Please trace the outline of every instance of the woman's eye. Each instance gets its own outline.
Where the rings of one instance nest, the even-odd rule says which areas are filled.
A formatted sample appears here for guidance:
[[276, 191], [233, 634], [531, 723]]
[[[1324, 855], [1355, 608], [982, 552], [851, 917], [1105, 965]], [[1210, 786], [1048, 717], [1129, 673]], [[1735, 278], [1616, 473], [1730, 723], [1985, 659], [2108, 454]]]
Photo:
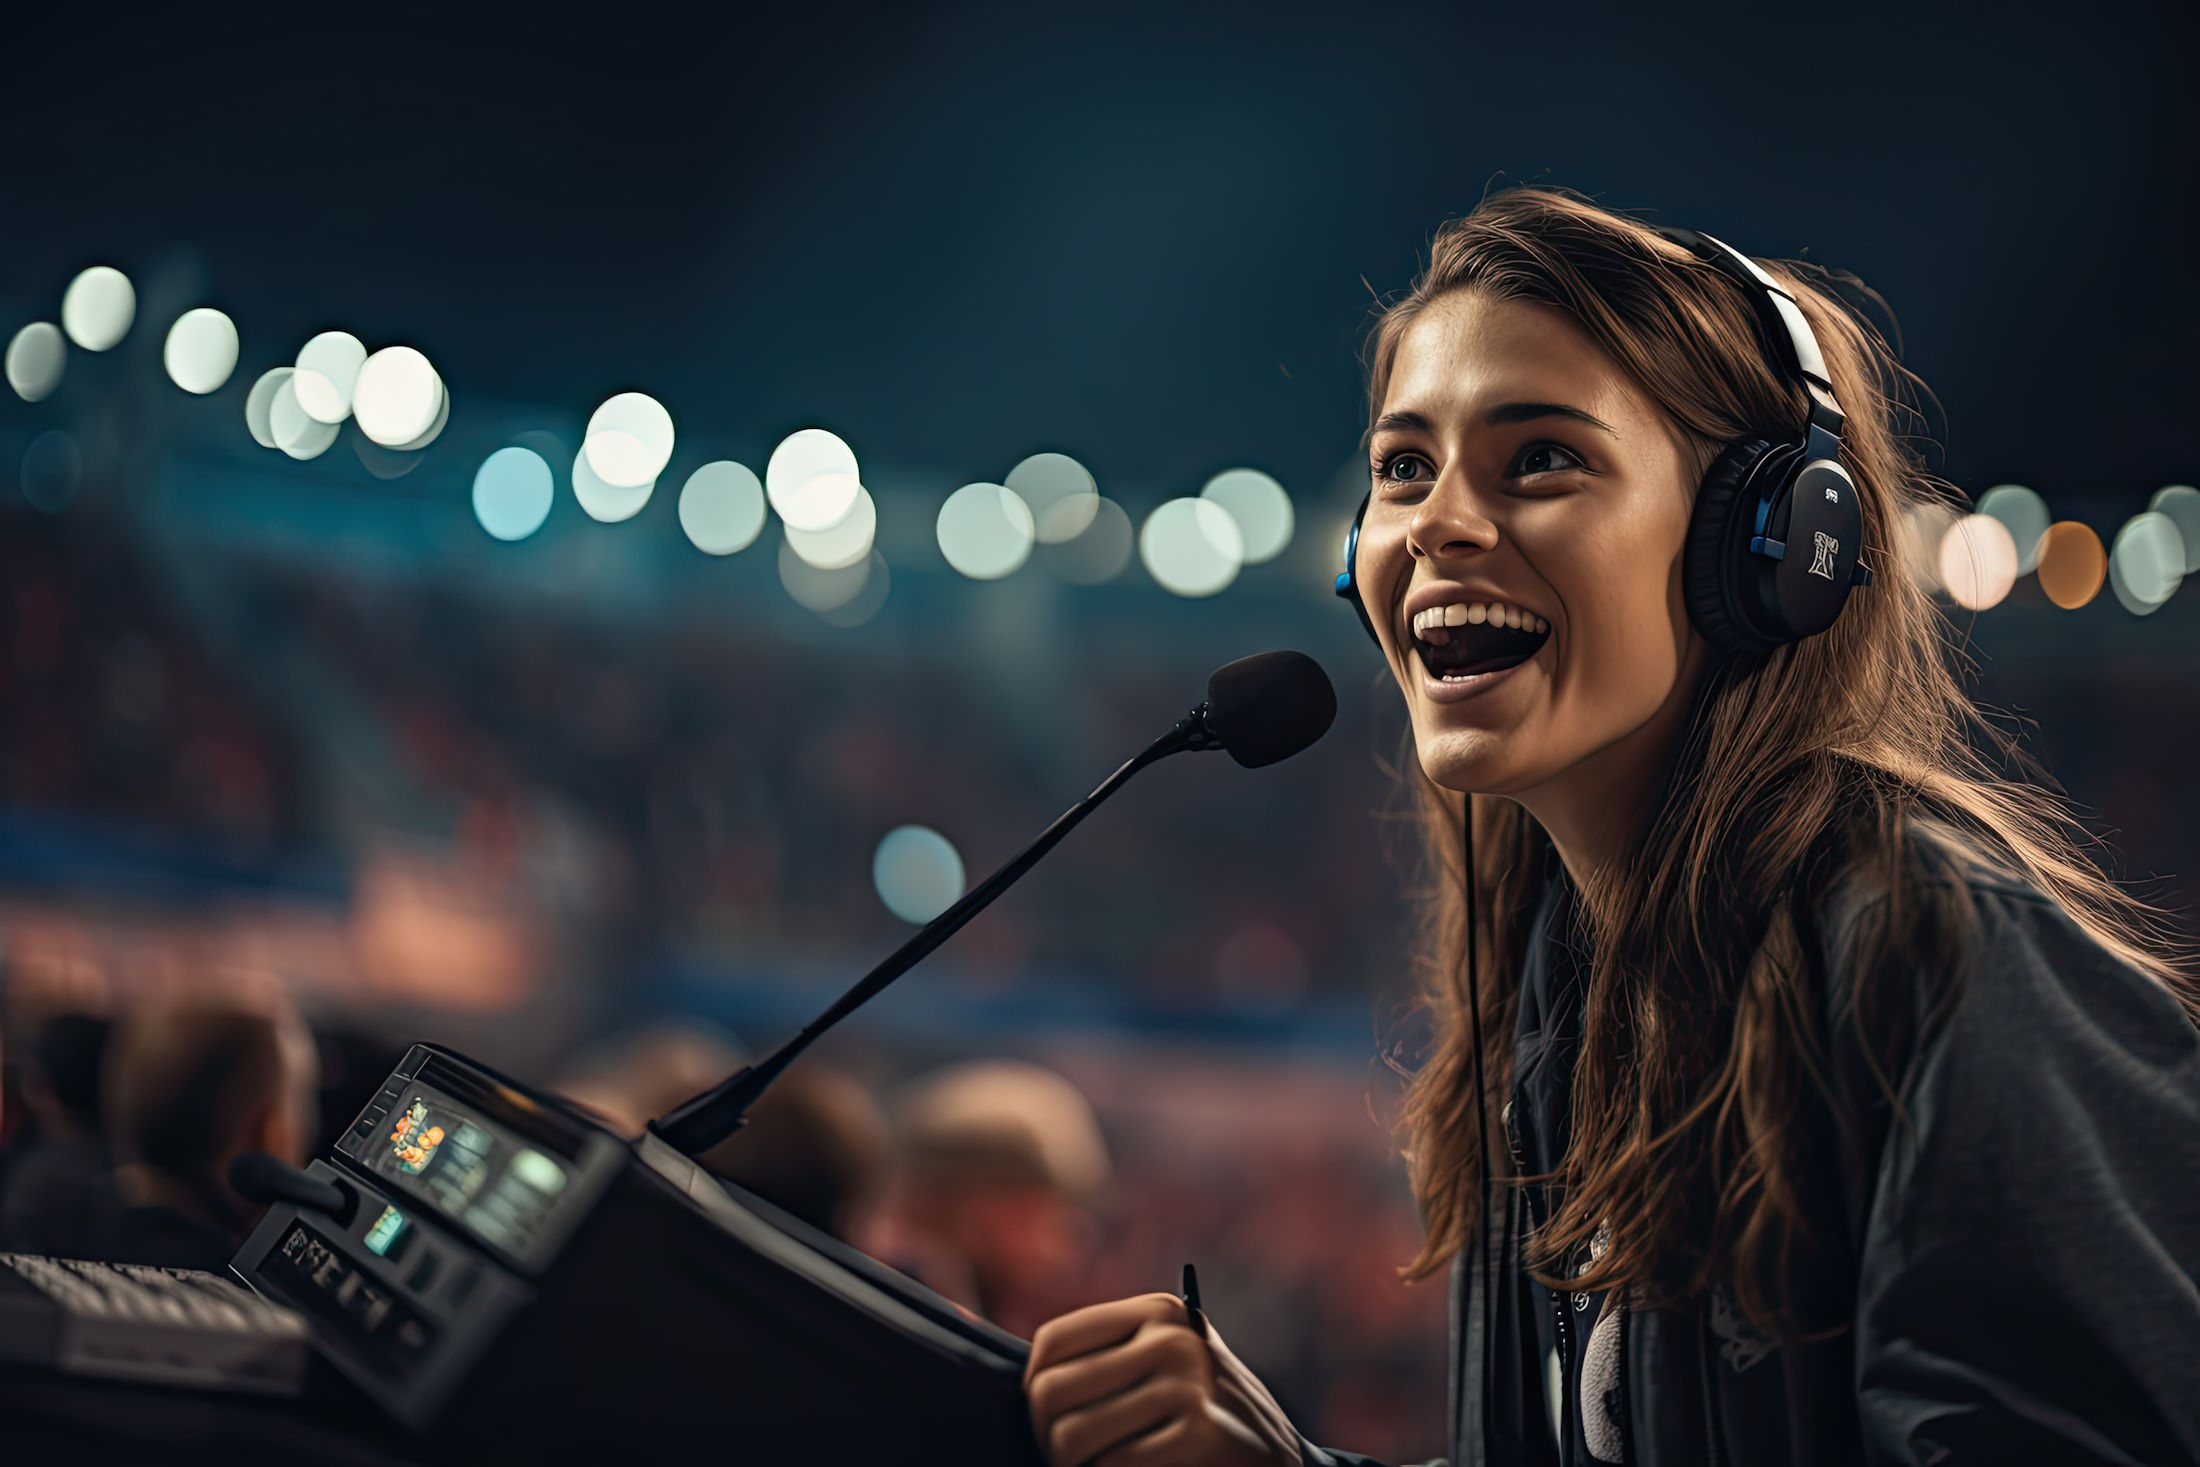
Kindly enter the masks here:
[[[1516, 470], [1523, 476], [1584, 466], [1579, 458], [1561, 445], [1551, 442], [1543, 442], [1529, 445], [1516, 460]], [[1552, 462], [1552, 455], [1557, 455], [1564, 462]]]
[[1423, 482], [1436, 476], [1426, 463], [1417, 454], [1399, 453], [1378, 463], [1375, 467], [1376, 477], [1384, 482], [1396, 484]]

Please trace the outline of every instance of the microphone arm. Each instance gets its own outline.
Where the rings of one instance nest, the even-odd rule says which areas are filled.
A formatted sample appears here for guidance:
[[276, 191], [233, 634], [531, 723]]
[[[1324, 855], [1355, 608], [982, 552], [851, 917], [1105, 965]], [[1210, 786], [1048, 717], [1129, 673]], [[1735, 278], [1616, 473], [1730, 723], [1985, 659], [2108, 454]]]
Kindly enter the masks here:
[[743, 1126], [748, 1109], [786, 1068], [822, 1035], [928, 955], [1011, 886], [1072, 829], [1139, 770], [1173, 753], [1222, 749], [1224, 740], [1207, 724], [1212, 700], [1197, 705], [1168, 732], [1121, 766], [1089, 794], [1056, 819], [1030, 846], [917, 932], [816, 1019], [763, 1060], [743, 1068], [712, 1089], [690, 1099], [648, 1125], [651, 1131], [685, 1156], [699, 1156]]

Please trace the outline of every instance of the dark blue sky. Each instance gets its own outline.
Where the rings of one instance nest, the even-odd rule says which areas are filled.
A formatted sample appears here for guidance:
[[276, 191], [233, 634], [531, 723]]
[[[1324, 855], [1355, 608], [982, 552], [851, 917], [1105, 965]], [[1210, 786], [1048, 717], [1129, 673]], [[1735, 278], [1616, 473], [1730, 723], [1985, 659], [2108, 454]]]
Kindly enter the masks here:
[[1913, 366], [1940, 395], [1941, 469], [1970, 490], [2021, 477], [2062, 507], [2128, 515], [2163, 481], [2200, 477], [2192, 410], [2200, 294], [2192, 279], [2196, 138], [2188, 43], [2169, 7], [2034, 19], [1972, 6], [1934, 16], [1776, 5], [1674, 22], [1635, 6], [1598, 19], [1574, 7], [1267, 6], [816, 8], [774, 15], [600, 8], [589, 22], [514, 17], [361, 22], [362, 10], [131, 15], [49, 6], [15, 18], [0, 105], [0, 304], [50, 317], [74, 268], [102, 258], [142, 273], [180, 242], [197, 247], [209, 296], [245, 324], [247, 368], [330, 324], [421, 345], [464, 393], [587, 407], [629, 385], [662, 397], [679, 421], [760, 453], [796, 425], [825, 421], [883, 461], [985, 476], [1044, 446], [1077, 452], [1101, 477], [1194, 487], [1226, 463], [1262, 463], [1303, 495], [1325, 486], [1355, 447], [1368, 290], [1404, 287], [1433, 227], [1502, 179], [1543, 179], [1718, 233], [1757, 255], [1798, 254], [1857, 271], [1893, 303]]

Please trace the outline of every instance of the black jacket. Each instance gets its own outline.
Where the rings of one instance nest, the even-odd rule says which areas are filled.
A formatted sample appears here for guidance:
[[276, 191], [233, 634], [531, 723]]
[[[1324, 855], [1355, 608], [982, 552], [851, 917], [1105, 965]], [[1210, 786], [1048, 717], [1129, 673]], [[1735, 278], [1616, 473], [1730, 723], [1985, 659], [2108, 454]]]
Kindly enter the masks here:
[[[1871, 1144], [1853, 1149], [1825, 1190], [1850, 1266], [1829, 1271], [1852, 1329], [1824, 1343], [1777, 1346], [1755, 1334], [1721, 1290], [1684, 1308], [1619, 1315], [1617, 1391], [1605, 1395], [1599, 1443], [1636, 1467], [1770, 1463], [2200, 1463], [2200, 1035], [2161, 986], [2112, 957], [2040, 893], [1974, 866], [1964, 874], [1981, 922], [1949, 1017], [1922, 1030], [1904, 1076], [1907, 1125], [1891, 1124], [1860, 1096], [1850, 1117]], [[1558, 1462], [1519, 1255], [1485, 1231], [1453, 1267], [1449, 1433], [1453, 1467]], [[1565, 890], [1562, 870], [1546, 886], [1523, 969], [1523, 1061], [1542, 1039], [1533, 1005], [1562, 993], [1568, 946], [1550, 929]], [[1835, 894], [1820, 915], [1830, 1006], [1842, 997], [1843, 961], [1870, 899]], [[1494, 1348], [1479, 1326], [1491, 1272], [1503, 1279]], [[1304, 1443], [1305, 1461], [1323, 1467], [1372, 1460]], [[1577, 1433], [1573, 1461], [1592, 1458]]]

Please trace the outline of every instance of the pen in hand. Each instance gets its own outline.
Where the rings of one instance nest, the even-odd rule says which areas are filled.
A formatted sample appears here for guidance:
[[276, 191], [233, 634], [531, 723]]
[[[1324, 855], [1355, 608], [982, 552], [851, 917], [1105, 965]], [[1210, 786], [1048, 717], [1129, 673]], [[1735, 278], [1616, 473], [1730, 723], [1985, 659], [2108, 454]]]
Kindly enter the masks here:
[[1205, 1340], [1208, 1336], [1207, 1322], [1201, 1304], [1196, 1272], [1193, 1264], [1187, 1261], [1183, 1267], [1181, 1296], [1185, 1306], [1190, 1326], [1199, 1337]]

